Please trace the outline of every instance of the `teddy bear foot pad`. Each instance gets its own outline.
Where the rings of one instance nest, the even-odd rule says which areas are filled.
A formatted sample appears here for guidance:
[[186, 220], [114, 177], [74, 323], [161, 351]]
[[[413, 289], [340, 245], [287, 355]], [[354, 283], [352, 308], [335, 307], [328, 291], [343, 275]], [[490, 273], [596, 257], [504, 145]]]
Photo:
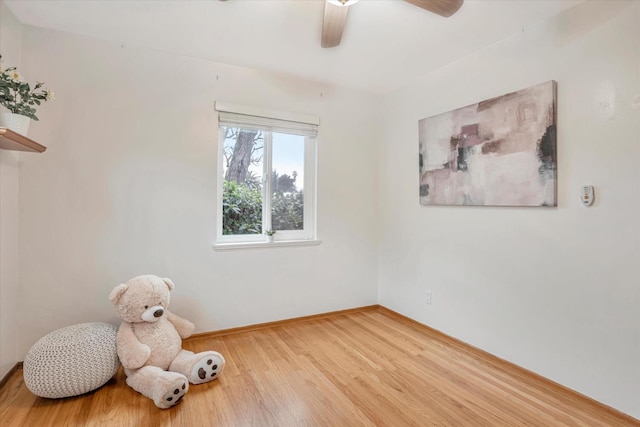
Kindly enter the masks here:
[[219, 353], [211, 351], [205, 353], [200, 361], [197, 362], [192, 369], [190, 378], [190, 382], [194, 384], [202, 384], [213, 380], [217, 378], [223, 369], [225, 362], [224, 357]]
[[177, 404], [184, 396], [188, 392], [187, 382], [184, 377], [182, 378], [178, 378], [170, 384], [165, 393], [159, 399], [155, 401], [156, 405], [160, 408], [165, 409], [169, 408]]

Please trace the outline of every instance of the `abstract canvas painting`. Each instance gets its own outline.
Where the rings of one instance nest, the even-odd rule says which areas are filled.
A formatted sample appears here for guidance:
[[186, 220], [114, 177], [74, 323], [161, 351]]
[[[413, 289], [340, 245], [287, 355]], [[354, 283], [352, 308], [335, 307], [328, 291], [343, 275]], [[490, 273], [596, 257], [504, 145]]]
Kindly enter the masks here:
[[545, 83], [484, 101], [419, 121], [420, 203], [424, 205], [526, 206], [557, 206], [556, 175], [556, 81], [550, 81]]

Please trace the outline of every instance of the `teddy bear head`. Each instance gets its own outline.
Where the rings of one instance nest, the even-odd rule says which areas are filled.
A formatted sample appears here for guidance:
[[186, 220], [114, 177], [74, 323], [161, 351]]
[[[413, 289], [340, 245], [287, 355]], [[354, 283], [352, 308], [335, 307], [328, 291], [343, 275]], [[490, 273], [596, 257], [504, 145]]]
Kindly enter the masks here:
[[169, 304], [170, 298], [170, 291], [174, 289], [174, 284], [169, 278], [163, 278], [153, 275], [142, 275], [131, 279], [125, 283], [119, 285], [112, 290], [109, 297], [115, 308], [122, 320], [130, 323], [151, 322], [156, 322], [163, 316]]

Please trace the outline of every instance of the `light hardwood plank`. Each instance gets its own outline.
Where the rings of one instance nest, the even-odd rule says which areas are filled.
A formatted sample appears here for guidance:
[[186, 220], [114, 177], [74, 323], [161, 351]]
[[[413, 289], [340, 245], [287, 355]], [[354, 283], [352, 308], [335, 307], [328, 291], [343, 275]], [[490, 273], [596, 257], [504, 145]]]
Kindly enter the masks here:
[[361, 310], [352, 310], [228, 331], [228, 334], [201, 334], [184, 342], [184, 347], [193, 351], [215, 350], [225, 354], [228, 365], [218, 381], [192, 387], [180, 404], [169, 410], [156, 409], [152, 401], [138, 394], [126, 385], [123, 371], [102, 388], [86, 395], [66, 399], [50, 400], [33, 396], [24, 385], [21, 368], [13, 373], [0, 390], [0, 425], [7, 426], [296, 426], [640, 426], [639, 421], [543, 378], [382, 307], [366, 307]]

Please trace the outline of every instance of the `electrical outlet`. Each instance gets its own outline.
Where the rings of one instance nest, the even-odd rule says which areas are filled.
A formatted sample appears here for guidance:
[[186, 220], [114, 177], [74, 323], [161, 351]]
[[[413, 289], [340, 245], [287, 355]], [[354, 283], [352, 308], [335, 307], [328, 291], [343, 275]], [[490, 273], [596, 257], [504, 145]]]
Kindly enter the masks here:
[[427, 305], [431, 305], [432, 303], [432, 292], [430, 291], [426, 291], [425, 300], [425, 301]]

